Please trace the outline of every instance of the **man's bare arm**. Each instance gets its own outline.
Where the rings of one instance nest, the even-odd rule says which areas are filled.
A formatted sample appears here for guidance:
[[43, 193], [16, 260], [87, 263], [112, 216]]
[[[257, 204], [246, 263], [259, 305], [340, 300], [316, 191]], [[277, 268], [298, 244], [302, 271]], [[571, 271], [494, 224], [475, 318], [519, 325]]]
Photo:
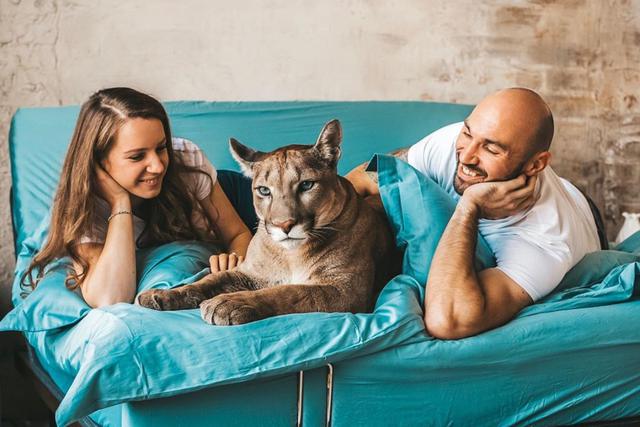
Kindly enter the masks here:
[[406, 147], [390, 152], [389, 155], [390, 155], [406, 162], [408, 162], [408, 153], [409, 149], [410, 148]]
[[482, 183], [471, 186], [464, 192], [445, 230], [434, 255], [428, 277], [425, 298], [425, 321], [426, 329], [432, 336], [443, 339], [456, 339], [474, 335], [501, 325], [513, 318], [518, 311], [532, 303], [530, 296], [514, 281], [499, 269], [487, 269], [477, 273], [473, 264], [478, 230], [478, 222], [481, 217], [502, 218], [528, 208], [535, 202], [535, 187], [536, 177], [532, 177], [527, 181], [523, 175], [513, 180], [497, 183]]
[[[379, 195], [378, 184], [378, 177], [377, 172], [370, 172], [365, 170], [369, 162], [365, 162], [352, 170], [345, 176], [354, 186], [357, 192], [364, 197], [371, 196]], [[408, 159], [408, 148], [402, 148], [389, 153], [389, 154], [406, 162]]]
[[478, 229], [478, 209], [459, 204], [439, 243], [430, 268], [425, 297], [425, 323], [427, 331], [434, 337], [444, 339], [457, 339], [474, 335], [506, 323], [519, 311], [532, 302], [528, 294], [516, 283], [499, 269], [489, 269], [476, 273], [473, 263]]

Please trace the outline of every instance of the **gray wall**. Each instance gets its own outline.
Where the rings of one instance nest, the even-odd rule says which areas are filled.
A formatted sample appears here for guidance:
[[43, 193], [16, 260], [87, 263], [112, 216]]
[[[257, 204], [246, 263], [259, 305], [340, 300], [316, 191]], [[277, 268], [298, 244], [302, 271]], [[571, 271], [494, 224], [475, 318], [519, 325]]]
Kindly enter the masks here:
[[[587, 190], [606, 214], [610, 237], [614, 237], [621, 210], [639, 210], [640, 154], [640, 1], [541, 1], [385, 1], [201, 0], [174, 1], [0, 0], [0, 243], [0, 280], [9, 282], [13, 265], [8, 197], [10, 174], [7, 156], [7, 135], [11, 115], [18, 106], [81, 104], [95, 89], [115, 85], [131, 85], [165, 100], [188, 99], [227, 100], [431, 100], [451, 102], [475, 103], [488, 93], [507, 86], [524, 85], [539, 91], [549, 102], [556, 116], [557, 133], [553, 146], [553, 168]], [[0, 314], [8, 308], [8, 290], [6, 285], [0, 296]]]

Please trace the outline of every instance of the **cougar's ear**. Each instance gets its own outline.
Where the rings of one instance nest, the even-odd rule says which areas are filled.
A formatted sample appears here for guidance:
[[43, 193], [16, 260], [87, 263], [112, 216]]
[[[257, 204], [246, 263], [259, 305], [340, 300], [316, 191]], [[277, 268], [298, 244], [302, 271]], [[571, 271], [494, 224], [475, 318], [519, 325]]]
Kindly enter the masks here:
[[256, 161], [258, 161], [263, 153], [252, 149], [242, 144], [234, 138], [230, 138], [229, 145], [230, 143], [230, 151], [235, 160], [237, 161], [245, 175], [251, 178], [253, 177], [253, 166]]
[[342, 129], [340, 123], [337, 119], [334, 119], [325, 124], [314, 147], [325, 161], [332, 167], [336, 166], [341, 154], [341, 150], [340, 145], [342, 141]]

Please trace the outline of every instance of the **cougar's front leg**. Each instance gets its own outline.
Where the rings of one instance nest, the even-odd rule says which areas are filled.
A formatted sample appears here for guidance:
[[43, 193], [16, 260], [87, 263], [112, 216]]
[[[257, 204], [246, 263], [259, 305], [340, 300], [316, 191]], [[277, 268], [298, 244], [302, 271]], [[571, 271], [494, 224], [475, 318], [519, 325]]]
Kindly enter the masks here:
[[248, 289], [247, 284], [251, 283], [251, 279], [243, 273], [236, 271], [225, 271], [209, 274], [195, 283], [172, 289], [154, 289], [143, 292], [138, 297], [138, 304], [145, 307], [157, 310], [176, 310], [197, 308], [202, 302], [222, 293]]
[[359, 307], [355, 307], [348, 297], [341, 292], [338, 287], [327, 285], [282, 285], [248, 292], [244, 291], [218, 295], [206, 301], [201, 304], [201, 315], [206, 322], [217, 325], [233, 325], [242, 324], [278, 315], [294, 313], [321, 312], [360, 311]]

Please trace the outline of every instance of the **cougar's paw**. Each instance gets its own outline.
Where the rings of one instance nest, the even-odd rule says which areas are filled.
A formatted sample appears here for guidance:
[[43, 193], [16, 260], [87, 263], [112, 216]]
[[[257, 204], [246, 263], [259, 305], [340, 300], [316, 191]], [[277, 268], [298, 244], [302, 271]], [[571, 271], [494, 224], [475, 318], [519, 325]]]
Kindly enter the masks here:
[[148, 290], [140, 294], [137, 298], [136, 303], [140, 306], [156, 310], [170, 310], [171, 300], [170, 291], [164, 290], [159, 290], [156, 289], [152, 290]]
[[143, 307], [150, 308], [154, 310], [180, 310], [186, 308], [194, 308], [198, 306], [197, 302], [189, 304], [189, 302], [182, 293], [172, 289], [152, 289], [139, 294], [137, 300], [137, 304]]
[[222, 294], [205, 301], [200, 304], [201, 316], [206, 323], [222, 326], [245, 324], [262, 318], [258, 310], [255, 306], [254, 299], [242, 293], [238, 293]]

